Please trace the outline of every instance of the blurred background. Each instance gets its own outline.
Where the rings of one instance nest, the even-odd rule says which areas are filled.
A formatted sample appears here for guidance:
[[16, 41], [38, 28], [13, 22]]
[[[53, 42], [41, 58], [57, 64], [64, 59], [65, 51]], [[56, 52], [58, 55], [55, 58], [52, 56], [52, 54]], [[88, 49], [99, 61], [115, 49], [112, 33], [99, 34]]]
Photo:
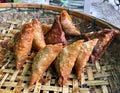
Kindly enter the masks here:
[[64, 7], [68, 9], [72, 9], [76, 11], [86, 13], [95, 17], [99, 18], [108, 22], [118, 27], [120, 27], [120, 23], [119, 25], [120, 21], [120, 0], [0, 0], [0, 2], [5, 3], [9, 2], [16, 3], [31, 3], [46, 4], [54, 5]]

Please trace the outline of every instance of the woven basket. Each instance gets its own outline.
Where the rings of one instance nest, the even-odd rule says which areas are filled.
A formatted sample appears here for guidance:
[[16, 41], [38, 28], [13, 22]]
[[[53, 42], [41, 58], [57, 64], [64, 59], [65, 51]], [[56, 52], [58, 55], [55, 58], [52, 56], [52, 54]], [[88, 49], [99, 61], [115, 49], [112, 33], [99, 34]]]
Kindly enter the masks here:
[[[84, 74], [85, 78], [84, 79], [84, 83], [82, 86], [81, 83], [76, 77], [75, 73], [70, 74], [68, 82], [62, 87], [58, 86], [57, 81], [56, 82], [57, 78], [56, 72], [54, 72], [52, 68], [49, 68], [44, 74], [44, 78], [48, 80], [47, 81], [44, 85], [39, 82], [36, 83], [33, 90], [28, 90], [28, 86], [30, 75], [31, 62], [26, 62], [22, 70], [17, 70], [15, 69], [15, 65], [14, 58], [12, 50], [9, 49], [11, 48], [6, 47], [7, 52], [4, 58], [0, 63], [0, 93], [120, 93], [120, 79], [119, 81], [120, 73], [120, 50], [120, 35], [117, 36], [119, 37], [116, 37], [108, 48], [105, 52], [101, 59], [94, 64], [88, 62], [86, 68], [85, 66]], [[68, 11], [68, 12], [71, 16], [75, 25], [82, 31], [82, 33], [93, 31], [97, 31], [101, 29], [108, 28], [120, 29], [108, 23], [91, 16], [87, 15], [83, 13], [78, 13], [78, 12], [60, 7], [47, 5], [31, 4], [13, 4], [7, 3], [5, 4], [0, 4], [0, 42], [3, 42], [9, 39], [12, 41], [15, 33], [20, 30], [21, 26], [25, 23], [30, 21], [34, 18], [38, 18], [41, 23], [47, 23], [52, 24], [55, 16], [59, 16], [60, 13], [63, 9]]]

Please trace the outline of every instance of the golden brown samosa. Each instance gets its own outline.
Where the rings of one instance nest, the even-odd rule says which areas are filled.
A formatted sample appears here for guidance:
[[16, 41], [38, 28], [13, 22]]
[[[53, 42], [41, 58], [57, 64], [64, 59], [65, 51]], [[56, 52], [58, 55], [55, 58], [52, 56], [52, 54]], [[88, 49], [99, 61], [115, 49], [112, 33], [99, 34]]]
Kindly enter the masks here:
[[94, 40], [90, 40], [86, 42], [84, 42], [80, 49], [79, 54], [76, 61], [75, 66], [76, 71], [78, 79], [79, 78], [81, 78], [81, 74], [83, 70], [84, 67], [86, 66], [87, 62], [88, 61], [91, 54], [95, 45], [97, 44], [98, 39], [92, 39]]
[[40, 25], [40, 21], [39, 23], [38, 19], [34, 19], [33, 22], [33, 26], [35, 31], [34, 32], [33, 46], [34, 49], [37, 50], [42, 50], [46, 45], [44, 38], [44, 37], [41, 26]]
[[68, 11], [63, 10], [60, 15], [60, 20], [63, 30], [66, 34], [71, 35], [79, 36], [81, 32], [80, 31], [77, 27], [75, 27], [73, 23], [71, 18], [67, 12]]
[[34, 33], [33, 35], [34, 31], [34, 29], [32, 25], [32, 23], [28, 23], [24, 25], [23, 26], [22, 30], [19, 34], [19, 38], [15, 38], [18, 40], [15, 40], [14, 50], [15, 58], [16, 65], [16, 69], [20, 69], [23, 65], [28, 56], [29, 51], [30, 52], [32, 45]]
[[54, 64], [59, 76], [58, 84], [61, 86], [65, 84], [66, 83], [70, 73], [71, 73], [72, 69], [74, 65], [79, 52], [81, 46], [83, 42], [83, 40], [79, 40], [75, 42], [63, 48], [63, 49], [60, 54], [55, 61]]
[[51, 30], [52, 26], [47, 24], [41, 24], [41, 27], [44, 35], [45, 35]]
[[110, 44], [114, 38], [119, 32], [118, 30], [112, 29], [105, 29], [97, 32], [89, 33], [87, 33], [83, 34], [82, 37], [88, 40], [95, 39], [93, 38], [98, 38], [99, 39], [95, 47], [94, 48], [90, 58], [90, 61], [94, 63], [95, 61], [99, 60], [104, 53], [107, 48]]
[[67, 39], [66, 41], [65, 35], [62, 29], [61, 25], [59, 21], [59, 19], [57, 16], [54, 20], [53, 26], [52, 27], [50, 31], [46, 34], [45, 38], [45, 42], [48, 44], [53, 44], [62, 43], [64, 45], [68, 44], [67, 43]]
[[58, 55], [59, 53], [62, 49], [62, 45], [56, 44], [54, 45], [47, 45], [43, 50], [39, 51], [35, 57], [34, 58], [32, 66], [32, 72], [29, 85], [30, 89], [35, 82], [40, 80], [41, 79], [42, 79], [43, 74], [48, 68]]

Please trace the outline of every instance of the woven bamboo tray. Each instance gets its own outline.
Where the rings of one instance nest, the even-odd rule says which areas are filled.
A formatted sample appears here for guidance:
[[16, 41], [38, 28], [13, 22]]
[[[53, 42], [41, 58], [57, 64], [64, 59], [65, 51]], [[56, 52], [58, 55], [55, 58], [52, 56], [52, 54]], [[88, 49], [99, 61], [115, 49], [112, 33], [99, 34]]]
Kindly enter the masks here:
[[[28, 84], [30, 76], [30, 73], [31, 63], [28, 59], [24, 65], [24, 66], [22, 70], [16, 70], [15, 67], [13, 52], [8, 46], [7, 48], [7, 44], [9, 44], [12, 46], [14, 35], [16, 32], [20, 31], [21, 26], [25, 23], [30, 21], [34, 18], [38, 18], [41, 23], [47, 23], [52, 24], [55, 16], [59, 16], [59, 12], [63, 10], [65, 8], [60, 7], [47, 5], [31, 4], [13, 4], [7, 3], [5, 4], [0, 4], [0, 44], [5, 47], [6, 54], [5, 54], [4, 58], [0, 63], [0, 93], [120, 93], [120, 79], [119, 81], [120, 73], [120, 50], [120, 36], [116, 37], [108, 48], [105, 52], [101, 59], [94, 64], [90, 63], [87, 63], [87, 66], [85, 67], [84, 74], [85, 79], [84, 77], [82, 81], [82, 82], [77, 79], [74, 71], [70, 74], [68, 82], [63, 87], [59, 87], [57, 83], [57, 75], [53, 68], [49, 68], [44, 74], [44, 79], [48, 81], [44, 83], [43, 85], [39, 82], [36, 83], [33, 90], [29, 90], [28, 88]], [[101, 29], [108, 28], [120, 29], [108, 23], [91, 16], [87, 15], [83, 13], [79, 13], [75, 11], [67, 9], [66, 9], [71, 16], [75, 25], [82, 31], [82, 33], [93, 31], [97, 31]], [[10, 42], [6, 42], [9, 38]], [[0, 49], [0, 53], [4, 52]], [[1, 43], [1, 42], [5, 42], [6, 43]], [[83, 83], [83, 85], [80, 84]], [[0, 58], [1, 60], [1, 55]]]

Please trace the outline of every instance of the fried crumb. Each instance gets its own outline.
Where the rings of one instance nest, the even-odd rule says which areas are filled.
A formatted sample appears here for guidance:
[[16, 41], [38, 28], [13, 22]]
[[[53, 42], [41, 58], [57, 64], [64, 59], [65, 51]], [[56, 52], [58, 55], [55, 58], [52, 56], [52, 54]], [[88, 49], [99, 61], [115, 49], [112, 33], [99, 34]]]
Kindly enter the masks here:
[[0, 70], [0, 79], [2, 79], [4, 74], [2, 70]]

